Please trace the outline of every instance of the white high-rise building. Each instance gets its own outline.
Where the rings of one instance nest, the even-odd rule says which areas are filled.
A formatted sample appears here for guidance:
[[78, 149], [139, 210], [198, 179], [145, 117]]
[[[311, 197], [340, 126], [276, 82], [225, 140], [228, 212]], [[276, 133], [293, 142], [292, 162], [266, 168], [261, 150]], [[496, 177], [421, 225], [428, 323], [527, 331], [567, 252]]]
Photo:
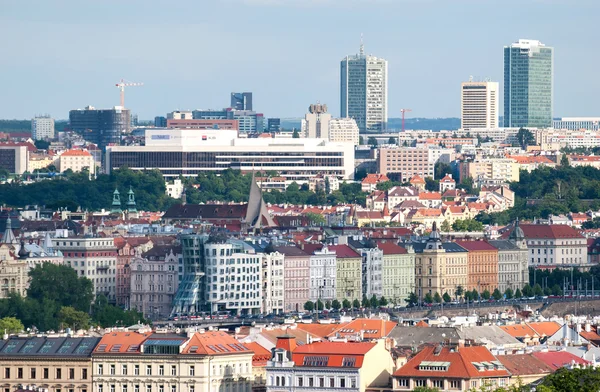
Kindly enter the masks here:
[[305, 118], [302, 122], [302, 134], [304, 137], [311, 138], [329, 139], [329, 125], [332, 117], [330, 113], [327, 113], [327, 106], [318, 103], [309, 105], [309, 113], [305, 114]]
[[364, 54], [364, 47], [361, 42], [359, 54], [345, 57], [341, 62], [341, 117], [349, 117], [355, 119], [361, 132], [380, 133], [387, 129], [387, 75], [388, 65], [387, 60]]
[[49, 139], [53, 139], [55, 134], [54, 119], [48, 116], [40, 116], [32, 119], [32, 123], [31, 128], [32, 138], [35, 140]]
[[499, 83], [487, 81], [483, 82], [476, 82], [470, 81], [461, 83], [461, 128], [465, 130], [479, 128], [497, 128], [498, 124], [498, 98]]
[[351, 142], [355, 145], [359, 145], [359, 129], [357, 124], [355, 120], [351, 118], [341, 118], [337, 119], [332, 119], [329, 123], [329, 140], [332, 142]]

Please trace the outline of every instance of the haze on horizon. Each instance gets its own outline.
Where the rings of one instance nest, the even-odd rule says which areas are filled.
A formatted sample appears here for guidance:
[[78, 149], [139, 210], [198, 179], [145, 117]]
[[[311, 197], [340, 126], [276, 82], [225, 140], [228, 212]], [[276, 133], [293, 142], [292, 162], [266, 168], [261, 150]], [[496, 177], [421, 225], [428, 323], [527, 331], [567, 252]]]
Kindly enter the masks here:
[[503, 86], [503, 46], [522, 38], [535, 39], [555, 48], [554, 73], [554, 116], [600, 116], [599, 102], [600, 78], [598, 73], [600, 32], [596, 27], [600, 3], [596, 0], [229, 0], [178, 1], [148, 0], [82, 2], [73, 0], [0, 0], [0, 49], [3, 54], [0, 102], [0, 118], [21, 119], [47, 113], [58, 119], [67, 119], [69, 110], [90, 105], [104, 109], [119, 104], [119, 93], [114, 84], [122, 78], [145, 84], [126, 90], [126, 105], [143, 120], [177, 109], [220, 108], [228, 106], [230, 91], [253, 91], [255, 109], [269, 117], [301, 117], [312, 102], [326, 103], [335, 117], [339, 115], [339, 68], [342, 57], [358, 52], [361, 32], [364, 36], [365, 52], [387, 59], [389, 63], [389, 117], [400, 117], [400, 108], [411, 108], [410, 117], [458, 117], [460, 113], [460, 83], [473, 75], [475, 80], [489, 78]]

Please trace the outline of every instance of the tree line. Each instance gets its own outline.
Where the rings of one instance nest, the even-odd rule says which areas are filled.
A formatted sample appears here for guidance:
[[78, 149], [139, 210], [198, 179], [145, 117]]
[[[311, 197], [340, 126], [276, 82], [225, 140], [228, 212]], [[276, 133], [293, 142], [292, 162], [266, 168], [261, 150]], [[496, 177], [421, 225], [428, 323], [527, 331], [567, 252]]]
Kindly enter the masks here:
[[147, 322], [141, 313], [134, 310], [125, 310], [110, 304], [104, 295], [100, 295], [94, 298], [92, 281], [87, 278], [77, 276], [76, 271], [68, 266], [45, 263], [37, 266], [29, 272], [30, 281], [26, 298], [14, 292], [9, 294], [8, 298], [0, 299], [0, 328], [4, 325], [10, 327], [4, 327], [14, 332], [26, 329], [41, 331], [55, 331], [69, 327], [75, 330], [80, 329], [86, 329], [93, 325], [108, 327], [119, 325], [131, 325], [141, 322]]

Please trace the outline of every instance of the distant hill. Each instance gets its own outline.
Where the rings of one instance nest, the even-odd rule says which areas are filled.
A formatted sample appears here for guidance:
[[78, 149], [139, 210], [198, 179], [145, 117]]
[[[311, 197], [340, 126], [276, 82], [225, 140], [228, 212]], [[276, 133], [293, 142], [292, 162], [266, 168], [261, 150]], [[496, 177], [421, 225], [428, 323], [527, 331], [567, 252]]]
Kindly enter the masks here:
[[[446, 130], [452, 130], [459, 129], [461, 124], [460, 118], [407, 118], [405, 121], [405, 129], [410, 130], [431, 130], [435, 131]], [[301, 124], [301, 118], [289, 118], [281, 120], [281, 124], [284, 129], [299, 129]], [[388, 129], [392, 132], [400, 131], [402, 128], [402, 122], [401, 118], [388, 118]]]

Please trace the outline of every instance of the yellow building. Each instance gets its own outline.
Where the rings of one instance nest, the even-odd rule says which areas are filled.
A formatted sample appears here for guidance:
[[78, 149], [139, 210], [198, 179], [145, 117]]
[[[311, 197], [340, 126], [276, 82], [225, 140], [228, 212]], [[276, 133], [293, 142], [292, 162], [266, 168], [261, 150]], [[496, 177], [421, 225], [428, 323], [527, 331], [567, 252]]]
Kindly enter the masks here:
[[29, 158], [28, 167], [28, 172], [32, 172], [36, 170], [40, 170], [48, 167], [49, 166], [54, 164], [54, 160], [52, 156], [45, 154], [30, 154]]
[[392, 242], [381, 242], [376, 246], [383, 251], [382, 276], [382, 296], [386, 298], [390, 304], [399, 305], [406, 305], [404, 299], [408, 298], [409, 294], [413, 291], [415, 279], [415, 253], [410, 245], [407, 249]]
[[21, 389], [26, 385], [36, 385], [50, 392], [92, 392], [92, 364], [91, 353], [101, 338], [93, 337], [39, 337], [13, 337], [0, 341], [0, 368], [2, 372], [2, 386], [4, 391], [13, 391], [17, 389]]
[[362, 256], [347, 245], [336, 245], [334, 246], [328, 246], [328, 250], [335, 252], [337, 257], [336, 272], [336, 298], [341, 302], [344, 298], [351, 302], [355, 299], [361, 300], [362, 296]]

